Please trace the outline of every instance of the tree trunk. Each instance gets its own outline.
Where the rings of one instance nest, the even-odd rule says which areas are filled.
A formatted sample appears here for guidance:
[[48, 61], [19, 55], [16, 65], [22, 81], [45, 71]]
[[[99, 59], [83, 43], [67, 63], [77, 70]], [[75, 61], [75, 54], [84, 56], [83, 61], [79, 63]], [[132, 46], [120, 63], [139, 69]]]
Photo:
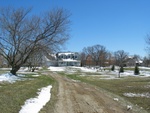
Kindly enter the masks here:
[[119, 70], [118, 76], [120, 79], [120, 72]]
[[36, 71], [35, 70], [35, 68], [32, 68], [32, 72]]
[[16, 72], [20, 69], [20, 66], [12, 66], [12, 70], [9, 72], [12, 74], [16, 76], [17, 76]]

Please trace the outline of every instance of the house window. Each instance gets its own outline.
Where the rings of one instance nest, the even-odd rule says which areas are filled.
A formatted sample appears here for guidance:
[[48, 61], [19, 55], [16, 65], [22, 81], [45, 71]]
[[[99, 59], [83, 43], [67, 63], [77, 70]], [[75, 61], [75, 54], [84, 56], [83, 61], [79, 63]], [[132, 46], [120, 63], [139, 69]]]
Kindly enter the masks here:
[[77, 59], [77, 56], [75, 56], [75, 59]]
[[63, 64], [63, 62], [60, 62], [60, 64]]
[[64, 55], [64, 59], [67, 59], [67, 57], [68, 56]]
[[72, 56], [72, 59], [74, 59], [74, 56]]

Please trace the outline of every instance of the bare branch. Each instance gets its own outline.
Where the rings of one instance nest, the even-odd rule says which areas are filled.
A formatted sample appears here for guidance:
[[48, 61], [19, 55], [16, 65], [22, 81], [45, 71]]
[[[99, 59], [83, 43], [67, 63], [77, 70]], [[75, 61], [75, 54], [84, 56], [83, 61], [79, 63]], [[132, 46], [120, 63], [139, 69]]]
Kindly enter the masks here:
[[92, 59], [96, 64], [97, 65], [104, 66], [105, 64], [105, 62], [107, 58], [107, 51], [105, 47], [101, 45], [93, 45], [95, 46], [88, 47], [83, 49], [83, 53], [87, 56], [90, 56]]
[[14, 69], [16, 72], [20, 67], [20, 66], [24, 64], [30, 57], [30, 56], [34, 56], [32, 54], [40, 50], [47, 51], [48, 51], [49, 48], [51, 51], [54, 51], [64, 44], [68, 39], [69, 35], [68, 31], [70, 21], [68, 19], [69, 17], [67, 13], [62, 9], [56, 9], [48, 12], [43, 16], [35, 16], [29, 15], [31, 11], [31, 9], [27, 9], [21, 8], [17, 9], [13, 8], [4, 8], [0, 10], [0, 22], [1, 20], [0, 27], [0, 34], [2, 34], [2, 37], [0, 37], [0, 41], [1, 55], [2, 55], [7, 59], [8, 63], [12, 66], [12, 70]]
[[119, 50], [114, 53], [116, 64], [116, 65], [121, 66], [123, 66], [124, 63], [126, 63], [128, 57], [128, 53], [123, 50]]

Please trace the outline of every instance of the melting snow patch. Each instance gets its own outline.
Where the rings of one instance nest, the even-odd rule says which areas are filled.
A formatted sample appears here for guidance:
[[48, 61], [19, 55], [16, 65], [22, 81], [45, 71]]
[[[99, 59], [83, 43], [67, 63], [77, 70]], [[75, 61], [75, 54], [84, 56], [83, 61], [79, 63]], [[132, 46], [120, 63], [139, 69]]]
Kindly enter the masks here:
[[20, 109], [19, 113], [38, 113], [43, 107], [50, 99], [51, 96], [50, 91], [52, 87], [50, 84], [49, 86], [45, 87], [42, 88], [40, 92], [36, 92], [39, 94], [36, 98], [33, 98], [26, 100], [25, 105], [23, 105], [21, 111]]
[[33, 77], [37, 77], [41, 75], [32, 75]]
[[14, 83], [16, 81], [21, 79], [21, 78], [11, 74], [12, 73], [8, 73], [0, 75], [0, 83], [2, 81], [6, 81], [12, 83]]
[[123, 95], [127, 97], [143, 97], [150, 98], [150, 93], [140, 93], [142, 94], [138, 93], [136, 94], [134, 93], [124, 93]]
[[22, 72], [28, 71], [28, 68], [26, 67], [22, 67], [18, 70]]
[[82, 82], [79, 80], [74, 80], [72, 79], [73, 82]]
[[131, 105], [127, 105], [127, 111], [131, 110], [132, 108], [132, 106]]
[[115, 101], [119, 101], [119, 99], [117, 98], [112, 99]]
[[83, 67], [79, 69], [81, 69], [81, 71], [86, 72], [97, 72], [97, 70], [93, 68], [87, 68]]
[[49, 67], [48, 69], [51, 71], [65, 71], [66, 67]]

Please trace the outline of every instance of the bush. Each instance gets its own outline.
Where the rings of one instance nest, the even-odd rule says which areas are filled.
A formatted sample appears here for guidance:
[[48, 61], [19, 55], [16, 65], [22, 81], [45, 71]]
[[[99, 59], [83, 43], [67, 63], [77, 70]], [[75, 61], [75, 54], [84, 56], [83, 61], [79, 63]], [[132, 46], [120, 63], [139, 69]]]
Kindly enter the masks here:
[[122, 67], [121, 65], [119, 72], [119, 73], [123, 73], [124, 71], [123, 65]]
[[139, 75], [140, 73], [139, 74], [139, 69], [137, 65], [135, 67], [134, 73], [135, 75]]
[[115, 66], [113, 65], [112, 64], [111, 71], [114, 71], [115, 70]]

